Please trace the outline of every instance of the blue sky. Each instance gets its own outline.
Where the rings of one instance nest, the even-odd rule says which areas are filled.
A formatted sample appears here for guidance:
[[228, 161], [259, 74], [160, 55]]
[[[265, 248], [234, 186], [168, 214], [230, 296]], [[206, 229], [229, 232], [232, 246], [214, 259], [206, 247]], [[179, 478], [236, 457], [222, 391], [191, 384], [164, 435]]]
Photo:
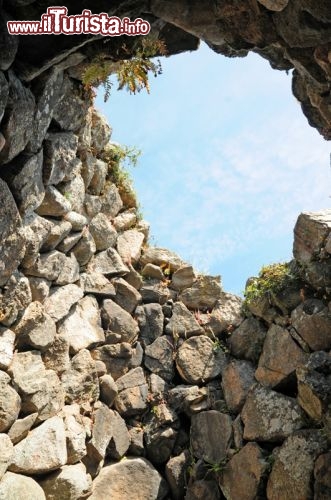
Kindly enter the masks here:
[[151, 232], [155, 244], [174, 250], [199, 271], [212, 274], [221, 274], [225, 291], [241, 294], [248, 277], [257, 274], [262, 265], [288, 260], [292, 257], [293, 227], [300, 212], [317, 210], [330, 207], [331, 193], [330, 144], [308, 125], [299, 104], [291, 93], [291, 75], [271, 69], [267, 61], [253, 54], [243, 59], [229, 59], [214, 53], [203, 44], [198, 51], [162, 59], [163, 75], [151, 80], [151, 94], [131, 95], [125, 91], [117, 92], [115, 83], [109, 102], [103, 103], [101, 88], [96, 103], [113, 127], [112, 140], [142, 149], [138, 168], [131, 170], [144, 216], [151, 224]]

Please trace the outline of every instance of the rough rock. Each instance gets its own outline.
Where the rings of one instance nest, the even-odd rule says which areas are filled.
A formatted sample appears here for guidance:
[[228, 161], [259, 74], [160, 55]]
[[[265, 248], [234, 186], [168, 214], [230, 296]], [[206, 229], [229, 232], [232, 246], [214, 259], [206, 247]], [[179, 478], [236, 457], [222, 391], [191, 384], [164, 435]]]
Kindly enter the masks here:
[[18, 499], [23, 498], [27, 500], [47, 500], [43, 490], [35, 480], [27, 476], [10, 472], [6, 472], [0, 484], [0, 496], [1, 500], [14, 500]]
[[50, 281], [55, 281], [58, 277], [66, 260], [66, 256], [56, 250], [54, 250], [48, 253], [41, 254], [33, 265], [25, 269], [25, 273], [29, 276], [33, 276], [37, 277], [44, 278]]
[[145, 454], [144, 443], [144, 436], [142, 427], [138, 425], [139, 426], [129, 428], [130, 442], [130, 446], [128, 450], [128, 455], [135, 456], [142, 456]]
[[230, 331], [239, 326], [243, 320], [242, 305], [242, 299], [235, 295], [222, 292], [221, 297], [216, 303], [211, 313], [206, 316], [202, 314], [202, 323], [207, 333], [210, 332], [214, 337], [225, 331]]
[[[85, 216], [74, 211], [70, 211], [64, 215], [64, 219], [67, 221], [71, 223], [73, 231], [79, 231], [83, 230], [88, 223], [88, 219]], [[70, 241], [70, 245], [73, 240], [73, 239], [78, 237], [78, 235], [71, 234], [70, 236], [72, 239], [62, 244], [66, 245], [64, 249], [58, 248], [62, 251], [66, 252], [70, 250], [78, 241], [76, 241], [68, 248], [69, 243]], [[78, 240], [80, 239], [79, 237]]]
[[[3, 72], [1, 70], [0, 75], [0, 123], [2, 119], [3, 118], [8, 98], [9, 92], [9, 88], [7, 80]], [[4, 143], [6, 141], [5, 140], [3, 136], [2, 135]]]
[[160, 266], [167, 264], [169, 267], [171, 272], [177, 271], [181, 267], [182, 267], [184, 263], [177, 254], [166, 249], [162, 248], [152, 247], [147, 247], [144, 251], [140, 259], [140, 264], [143, 265], [150, 263]]
[[143, 283], [139, 290], [142, 297], [143, 303], [154, 303], [165, 304], [171, 297], [171, 291], [163, 283], [158, 280], [149, 280]]
[[117, 233], [110, 221], [103, 213], [99, 213], [92, 219], [89, 225], [89, 229], [94, 240], [96, 245], [96, 250], [99, 251], [105, 250], [110, 247], [114, 247], [116, 243], [117, 239]]
[[131, 285], [138, 290], [140, 290], [141, 286], [142, 286], [143, 280], [140, 274], [135, 270], [131, 264], [128, 264], [128, 268], [129, 272], [124, 277], [125, 280]]
[[254, 500], [258, 498], [263, 494], [264, 478], [268, 468], [268, 464], [264, 456], [262, 449], [255, 443], [247, 443], [238, 453], [233, 456], [226, 466], [222, 473], [220, 481], [220, 487], [225, 498], [229, 500], [233, 500], [237, 499], [244, 500]]
[[82, 273], [80, 276], [80, 285], [84, 291], [84, 293], [92, 294], [98, 296], [105, 297], [114, 298], [116, 294], [114, 285], [101, 273], [92, 272], [90, 273]]
[[203, 387], [182, 385], [178, 385], [174, 388], [169, 390], [168, 395], [168, 399], [170, 406], [178, 412], [184, 412], [186, 415], [191, 416], [201, 411], [210, 409], [211, 405], [210, 396], [211, 396], [207, 388]]
[[7, 328], [0, 327], [0, 370], [7, 370], [12, 361], [14, 352], [15, 337], [15, 333], [11, 330]]
[[31, 292], [28, 279], [24, 275], [19, 272], [14, 272], [7, 282], [2, 295], [0, 293], [0, 309], [1, 313], [0, 318], [1, 323], [6, 326], [10, 326], [18, 319], [22, 316], [24, 309], [32, 302]]
[[11, 462], [13, 454], [13, 444], [10, 438], [7, 434], [0, 434], [0, 447], [1, 451], [0, 464], [0, 482], [6, 471], [8, 466]]
[[121, 278], [117, 278], [112, 281], [116, 291], [116, 294], [114, 300], [118, 305], [131, 314], [132, 314], [135, 309], [142, 299], [140, 293], [132, 286], [123, 279]]
[[159, 304], [150, 303], [152, 304], [145, 304], [137, 307], [135, 312], [135, 316], [138, 322], [139, 327], [140, 331], [140, 339], [147, 345], [151, 344], [155, 339], [159, 337], [163, 334], [164, 316], [162, 310], [162, 306]]
[[292, 500], [296, 498], [308, 499], [313, 497], [312, 482], [314, 467], [314, 462], [318, 455], [327, 450], [327, 443], [325, 439], [318, 430], [308, 430], [300, 432], [288, 437], [277, 453], [275, 462], [268, 480], [267, 489], [267, 497], [271, 500], [282, 498], [282, 500]]
[[23, 221], [23, 231], [25, 242], [25, 252], [24, 257], [22, 263], [23, 267], [28, 268], [34, 265], [39, 255], [39, 252], [43, 244], [46, 240], [52, 228], [52, 223], [48, 220], [36, 214], [32, 214], [25, 217]]
[[172, 276], [171, 283], [170, 287], [177, 291], [182, 291], [183, 289], [188, 288], [192, 286], [196, 278], [194, 271], [192, 266], [188, 265], [183, 265], [174, 272]]
[[[123, 203], [120, 195], [118, 189], [115, 184], [107, 184], [104, 189], [102, 197], [100, 199], [101, 205], [99, 210], [103, 213], [110, 218], [115, 218], [123, 207]], [[89, 200], [92, 201], [93, 198], [97, 198], [99, 201], [99, 198], [97, 197], [90, 196]]]
[[305, 423], [304, 414], [295, 399], [289, 397], [258, 385], [252, 388], [247, 397], [245, 404], [241, 413], [241, 417], [244, 424], [244, 439], [251, 441], [280, 441], [284, 439], [294, 432], [304, 427]]
[[263, 385], [267, 387], [274, 387], [286, 380], [288, 376], [294, 373], [297, 367], [304, 365], [308, 358], [308, 354], [303, 351], [292, 338], [288, 331], [277, 325], [272, 325], [269, 329], [266, 336], [263, 349], [255, 375], [256, 379]]
[[315, 480], [314, 491], [314, 498], [321, 500], [327, 500], [331, 495], [331, 480], [330, 482], [331, 474], [330, 476], [331, 468], [331, 452], [328, 452], [319, 456], [315, 462], [314, 473]]
[[130, 209], [120, 213], [113, 221], [114, 228], [118, 231], [124, 231], [129, 229], [134, 226], [135, 226], [137, 220], [136, 211], [135, 209]]
[[226, 403], [230, 412], [239, 413], [244, 405], [248, 391], [255, 382], [254, 373], [254, 367], [248, 361], [232, 360], [224, 369], [222, 373], [222, 386]]
[[85, 185], [82, 177], [79, 173], [75, 173], [74, 178], [67, 182], [61, 183], [58, 187], [59, 190], [66, 199], [70, 202], [71, 208], [75, 212], [80, 213], [83, 211], [85, 196]]
[[308, 366], [297, 368], [296, 372], [298, 383], [298, 402], [310, 418], [318, 422], [322, 420], [324, 414], [326, 414], [328, 406], [331, 402], [331, 388], [330, 384], [331, 378], [331, 373], [326, 374], [322, 373], [318, 370], [311, 369], [308, 364]]
[[168, 335], [172, 335], [174, 338], [178, 336], [186, 339], [193, 336], [204, 334], [204, 330], [203, 329], [190, 311], [186, 307], [182, 302], [176, 302], [173, 307], [173, 313], [170, 320], [166, 326], [165, 331]]
[[38, 412], [38, 420], [46, 420], [57, 414], [64, 407], [64, 391], [62, 387], [58, 375], [52, 370], [46, 370], [39, 351], [28, 351], [14, 354], [13, 362], [10, 366], [9, 371], [12, 377], [12, 383], [19, 393], [22, 399], [22, 411], [26, 414]]
[[289, 0], [258, 0], [260, 4], [267, 8], [269, 10], [277, 12], [281, 11], [284, 9], [285, 9], [289, 2]]
[[9, 430], [8, 435], [11, 440], [13, 444], [16, 444], [26, 437], [37, 419], [39, 413], [33, 413], [21, 419], [16, 420]]
[[41, 474], [55, 470], [66, 464], [67, 458], [65, 431], [63, 420], [59, 416], [54, 416], [41, 424], [41, 425], [31, 431], [28, 436], [17, 444], [14, 448], [14, 455], [9, 470], [12, 472], [28, 474]]
[[62, 467], [57, 471], [51, 474], [46, 479], [41, 480], [40, 484], [45, 493], [47, 500], [57, 500], [61, 498], [69, 500], [77, 500], [87, 497], [91, 491], [92, 485], [92, 480], [90, 475], [86, 473], [86, 467], [81, 463], [73, 465], [66, 465]]
[[122, 342], [132, 342], [138, 337], [139, 328], [137, 323], [128, 312], [123, 309], [118, 305], [110, 299], [105, 299], [103, 303], [101, 311], [102, 321], [105, 330], [109, 330], [115, 334], [119, 334]]
[[165, 471], [165, 475], [171, 491], [172, 495], [175, 500], [179, 500], [184, 498], [186, 486], [186, 478], [188, 470], [190, 463], [190, 455], [187, 449], [178, 456], [170, 458], [166, 465]]
[[204, 276], [199, 276], [192, 286], [182, 291], [179, 298], [189, 309], [198, 309], [203, 310], [208, 309], [212, 309], [215, 305], [218, 299], [220, 299], [222, 291], [220, 281], [220, 277]]
[[95, 110], [93, 110], [92, 113], [91, 141], [91, 146], [96, 153], [100, 153], [105, 147], [109, 143], [112, 131], [111, 128], [102, 114]]
[[317, 257], [331, 229], [331, 210], [324, 210], [324, 211], [313, 213], [309, 212], [300, 214], [296, 223], [294, 230], [294, 236], [293, 255], [299, 262], [306, 263]]
[[108, 248], [108, 249], [97, 254], [94, 257], [89, 264], [88, 268], [88, 272], [97, 272], [105, 275], [112, 276], [122, 276], [129, 272], [128, 268], [123, 262], [121, 258], [117, 252], [114, 248]]
[[[35, 100], [31, 90], [24, 86], [12, 70], [8, 70], [9, 92], [9, 96], [6, 108], [6, 112], [2, 121], [1, 130], [6, 142], [0, 154], [0, 161], [6, 164], [24, 150], [30, 139], [33, 131], [33, 126], [35, 106]], [[3, 52], [7, 53], [8, 47], [6, 48]], [[17, 37], [10, 37], [11, 40]], [[7, 28], [4, 29], [7, 33]]]
[[55, 285], [70, 285], [77, 282], [79, 279], [79, 264], [74, 254], [71, 254], [70, 257], [66, 257], [61, 271], [58, 277], [55, 282]]
[[58, 221], [54, 220], [50, 222], [52, 223], [52, 227], [46, 239], [42, 245], [41, 250], [43, 252], [47, 252], [55, 249], [66, 236], [68, 236], [72, 228], [71, 222], [63, 221]]
[[146, 456], [153, 464], [162, 464], [168, 461], [171, 455], [172, 455], [178, 433], [179, 423], [176, 413], [165, 403], [156, 401], [149, 414], [144, 421], [144, 437]]
[[[97, 348], [92, 351], [92, 356], [97, 361], [101, 361], [106, 366], [106, 370], [115, 380], [128, 372], [131, 368], [135, 367], [133, 361], [135, 352], [131, 345], [125, 341], [120, 343], [113, 344], [107, 344]], [[117, 334], [114, 333], [115, 339], [107, 337], [107, 341], [114, 342], [121, 340], [116, 338]]]
[[18, 341], [20, 345], [28, 345], [37, 349], [45, 349], [53, 342], [56, 334], [56, 326], [51, 316], [45, 312], [45, 308], [38, 302], [32, 302], [25, 310], [21, 319], [15, 327], [15, 333], [19, 336]]
[[201, 479], [203, 480], [198, 480], [190, 484], [189, 485], [185, 496], [185, 500], [199, 500], [202, 498], [206, 500], [217, 500], [221, 499], [219, 490], [216, 482], [212, 480], [207, 480]]
[[47, 185], [57, 185], [62, 181], [68, 179], [75, 165], [74, 159], [75, 159], [77, 150], [78, 138], [71, 132], [60, 132], [56, 133], [48, 133], [44, 143], [44, 183]]
[[9, 69], [14, 61], [17, 53], [19, 42], [17, 36], [11, 36], [8, 32], [7, 25], [6, 23], [13, 19], [7, 13], [3, 11], [1, 16], [0, 27], [1, 36], [0, 39], [0, 50], [1, 54], [0, 61], [0, 69], [4, 71]]
[[135, 498], [135, 500], [144, 500], [149, 499], [162, 500], [166, 498], [168, 491], [166, 483], [150, 462], [142, 458], [136, 458], [132, 459], [127, 459], [120, 462], [106, 466], [102, 469], [99, 475], [94, 481], [92, 494], [90, 500], [103, 500], [108, 497], [114, 500], [121, 500], [124, 498]]
[[78, 242], [72, 249], [72, 251], [81, 267], [88, 264], [91, 259], [96, 251], [96, 246], [93, 238], [89, 230], [87, 228], [83, 230], [82, 235]]
[[118, 389], [118, 394], [115, 400], [115, 406], [120, 415], [127, 416], [141, 413], [147, 408], [147, 400], [148, 388], [143, 371], [140, 367], [131, 370], [126, 374], [116, 380], [116, 384]]
[[69, 341], [60, 334], [57, 334], [55, 338], [53, 343], [47, 349], [43, 351], [42, 355], [44, 364], [47, 369], [53, 370], [59, 374], [60, 374], [68, 369], [70, 361], [69, 354], [69, 350], [70, 346]]
[[112, 406], [116, 397], [118, 393], [116, 382], [114, 380], [111, 375], [107, 374], [104, 375], [99, 378], [100, 386], [100, 400], [105, 403], [108, 407]]
[[84, 208], [86, 217], [90, 220], [94, 218], [97, 214], [101, 212], [104, 213], [104, 210], [102, 204], [102, 199], [101, 197], [87, 194], [85, 196], [84, 204]]
[[105, 187], [106, 178], [108, 171], [108, 165], [103, 160], [97, 159], [94, 164], [94, 170], [93, 175], [88, 185], [88, 189], [90, 194], [95, 195], [100, 195]]
[[153, 373], [159, 376], [165, 380], [169, 382], [172, 380], [175, 374], [174, 357], [174, 347], [173, 342], [171, 337], [167, 336], [160, 336], [151, 344], [146, 347], [145, 350], [144, 365]]
[[51, 284], [52, 283], [43, 278], [39, 278], [29, 277], [29, 282], [31, 293], [32, 302], [33, 301], [37, 301], [41, 303], [43, 303], [46, 298], [48, 297]]
[[193, 455], [197, 458], [200, 458], [209, 463], [219, 463], [226, 458], [227, 451], [231, 444], [232, 438], [232, 421], [230, 416], [211, 409], [210, 411], [204, 411], [192, 416], [190, 437]]
[[36, 106], [33, 125], [33, 131], [32, 136], [28, 145], [28, 150], [35, 152], [39, 150], [45, 137], [53, 116], [53, 112], [60, 96], [61, 87], [63, 79], [63, 72], [56, 69], [58, 68], [52, 68], [39, 77], [37, 81], [33, 84], [32, 90], [36, 99]]
[[11, 189], [16, 201], [20, 214], [23, 216], [30, 214], [42, 204], [44, 198], [45, 190], [43, 185], [42, 176], [43, 154], [41, 150], [39, 153], [34, 156], [22, 154], [8, 165], [8, 173], [5, 177]]
[[258, 362], [262, 350], [267, 331], [260, 321], [255, 318], [246, 318], [238, 328], [233, 331], [228, 341], [229, 348], [232, 355], [240, 359], [245, 359], [254, 363]]
[[19, 396], [15, 390], [10, 386], [10, 379], [9, 375], [2, 371], [0, 371], [0, 432], [4, 432], [15, 422], [18, 417], [21, 407], [21, 400]]
[[142, 276], [146, 278], [149, 278], [162, 281], [165, 280], [165, 276], [161, 268], [160, 267], [150, 263], [149, 263], [144, 266], [144, 267], [141, 272]]
[[3, 286], [15, 270], [16, 270], [24, 255], [24, 243], [23, 236], [20, 230], [22, 223], [15, 201], [6, 183], [0, 178], [0, 230], [1, 234], [0, 253], [0, 286]]
[[120, 256], [125, 263], [128, 262], [135, 264], [138, 262], [141, 254], [142, 246], [144, 239], [143, 234], [138, 231], [134, 229], [124, 231], [124, 232], [118, 236], [117, 243], [117, 250]]
[[213, 341], [206, 336], [192, 337], [183, 343], [177, 351], [176, 364], [178, 370], [183, 380], [190, 384], [199, 384], [216, 378], [221, 372], [225, 365], [225, 356], [223, 352], [214, 345]]
[[61, 381], [65, 394], [65, 400], [67, 404], [88, 402], [97, 400], [99, 396], [99, 382], [95, 367], [95, 362], [91, 356], [90, 352], [86, 349], [82, 349], [72, 358], [70, 368], [62, 374]]
[[51, 289], [49, 297], [45, 300], [44, 305], [45, 309], [54, 321], [58, 321], [65, 317], [69, 312], [72, 306], [78, 302], [84, 295], [82, 289], [76, 285], [72, 284], [70, 284], [63, 286], [59, 287], [55, 287]]
[[70, 201], [65, 198], [54, 186], [48, 186], [45, 191], [45, 194], [42, 202], [38, 208], [37, 213], [42, 216], [60, 217], [68, 213], [71, 209], [71, 205]]
[[317, 299], [308, 299], [295, 309], [291, 314], [292, 325], [298, 333], [313, 351], [326, 350], [331, 349], [331, 312], [329, 307], [325, 306], [323, 302]]
[[82, 125], [87, 112], [88, 104], [87, 100], [83, 100], [81, 94], [80, 90], [74, 80], [65, 75], [61, 89], [61, 95], [53, 113], [53, 119], [62, 130], [77, 132]]

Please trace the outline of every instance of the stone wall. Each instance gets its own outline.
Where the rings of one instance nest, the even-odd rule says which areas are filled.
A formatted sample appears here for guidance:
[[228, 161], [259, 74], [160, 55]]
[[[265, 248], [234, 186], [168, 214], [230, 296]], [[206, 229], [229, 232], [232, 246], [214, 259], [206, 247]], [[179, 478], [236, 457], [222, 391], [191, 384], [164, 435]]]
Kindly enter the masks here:
[[[69, 65], [81, 59], [52, 62], [25, 78], [29, 60], [22, 65], [25, 41], [17, 53], [14, 42], [1, 52], [0, 93], [0, 383], [0, 499], [78, 499], [222, 499], [320, 500], [330, 498], [331, 440], [331, 308], [331, 212], [300, 215], [295, 230], [293, 276], [290, 285], [278, 287], [249, 302], [244, 314], [241, 299], [223, 291], [219, 277], [196, 275], [193, 268], [172, 252], [148, 246], [148, 224], [139, 218], [134, 195], [123, 182], [114, 184], [114, 149], [110, 142], [111, 128], [95, 110]], [[18, 11], [25, 2], [6, 1], [6, 8]], [[152, 2], [156, 10], [162, 3]]]

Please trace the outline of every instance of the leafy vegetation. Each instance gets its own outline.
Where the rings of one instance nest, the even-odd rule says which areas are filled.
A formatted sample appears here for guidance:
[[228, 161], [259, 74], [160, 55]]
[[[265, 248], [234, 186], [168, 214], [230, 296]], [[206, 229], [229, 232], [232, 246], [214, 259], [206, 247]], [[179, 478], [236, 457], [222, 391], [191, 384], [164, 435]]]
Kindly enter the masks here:
[[244, 294], [246, 307], [252, 302], [258, 300], [267, 294], [274, 294], [287, 287], [293, 283], [297, 279], [297, 275], [292, 270], [290, 263], [276, 263], [268, 266], [263, 266], [257, 277], [250, 280], [246, 287]]
[[109, 98], [113, 84], [111, 80], [111, 73], [115, 72], [118, 82], [118, 90], [125, 89], [134, 95], [144, 89], [149, 93], [150, 92], [149, 75], [151, 74], [155, 77], [163, 73], [160, 59], [152, 60], [155, 55], [166, 55], [166, 48], [163, 40], [155, 40], [149, 37], [142, 37], [133, 56], [125, 60], [115, 63], [104, 56], [98, 56], [84, 71], [82, 80], [85, 87], [89, 89], [102, 85], [105, 91], [104, 96], [105, 103]]
[[[107, 146], [103, 152], [101, 159], [108, 164], [108, 170], [109, 180], [116, 185], [125, 204], [132, 207], [138, 208], [137, 197], [133, 185], [133, 180], [131, 175], [129, 169], [137, 166], [138, 159], [141, 154], [141, 151], [134, 147], [120, 145], [112, 143]], [[138, 209], [138, 214], [141, 212]]]

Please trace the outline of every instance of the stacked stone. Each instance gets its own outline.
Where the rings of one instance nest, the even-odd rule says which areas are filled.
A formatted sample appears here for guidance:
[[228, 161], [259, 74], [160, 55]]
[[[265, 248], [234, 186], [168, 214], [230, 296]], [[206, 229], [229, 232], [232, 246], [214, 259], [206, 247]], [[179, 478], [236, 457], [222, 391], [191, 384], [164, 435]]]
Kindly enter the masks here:
[[226, 498], [232, 500], [330, 498], [330, 445], [331, 315], [329, 311], [331, 214], [300, 215], [296, 229], [294, 253], [303, 275], [292, 287], [251, 303], [249, 314], [243, 316], [241, 299], [222, 290], [219, 277], [196, 275], [192, 267], [171, 251], [147, 245], [148, 225], [138, 219], [133, 200], [121, 197], [118, 187], [110, 181], [109, 167], [102, 159], [112, 130], [90, 105], [79, 84], [59, 68], [53, 68], [35, 81], [31, 88], [24, 86], [11, 69], [5, 74], [2, 86], [3, 119], [0, 126], [4, 139], [1, 155], [0, 225], [1, 229], [0, 272], [1, 301], [0, 332], [0, 498], [55, 499], [175, 499]]

